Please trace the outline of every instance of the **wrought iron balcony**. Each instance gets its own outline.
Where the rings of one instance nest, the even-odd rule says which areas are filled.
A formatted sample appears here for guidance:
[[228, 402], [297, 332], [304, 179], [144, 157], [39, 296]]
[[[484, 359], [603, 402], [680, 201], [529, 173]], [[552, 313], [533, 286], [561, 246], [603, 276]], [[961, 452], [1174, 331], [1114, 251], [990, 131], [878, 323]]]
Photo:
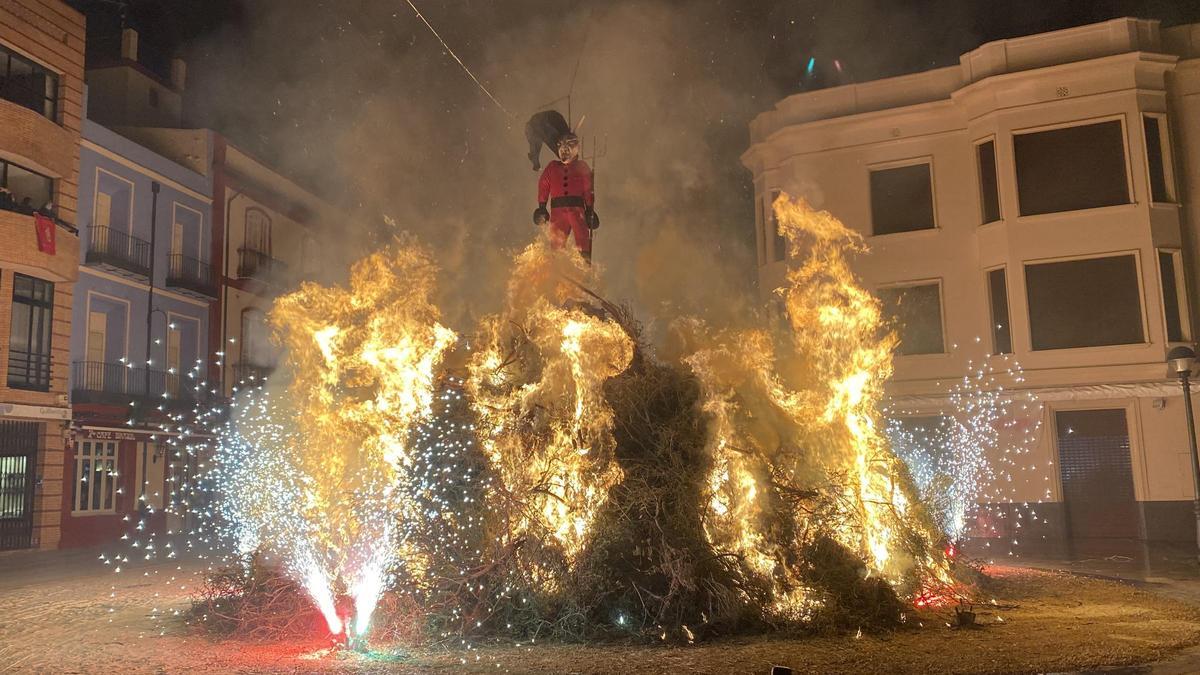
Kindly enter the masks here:
[[12, 388], [36, 391], [49, 391], [51, 382], [51, 356], [47, 354], [32, 353], [16, 350], [10, 350], [8, 356], [7, 385]]
[[238, 277], [254, 279], [267, 283], [281, 283], [287, 271], [287, 265], [280, 260], [271, 257], [268, 253], [247, 247], [239, 247], [239, 254]]
[[110, 227], [93, 225], [90, 229], [90, 239], [85, 258], [86, 264], [96, 265], [123, 276], [138, 278], [144, 280], [148, 279], [150, 270], [150, 244], [146, 241]]
[[72, 402], [77, 403], [94, 403], [116, 405], [127, 405], [135, 401], [147, 406], [176, 408], [190, 405], [203, 398], [203, 389], [198, 387], [199, 383], [179, 373], [133, 366], [126, 363], [111, 363], [87, 361], [75, 361], [72, 368]]
[[275, 367], [243, 362], [233, 366], [233, 386], [240, 387], [259, 385], [274, 371]]
[[176, 289], [186, 295], [205, 300], [217, 298], [217, 281], [211, 265], [181, 254], [173, 253], [169, 255], [168, 272], [165, 285]]

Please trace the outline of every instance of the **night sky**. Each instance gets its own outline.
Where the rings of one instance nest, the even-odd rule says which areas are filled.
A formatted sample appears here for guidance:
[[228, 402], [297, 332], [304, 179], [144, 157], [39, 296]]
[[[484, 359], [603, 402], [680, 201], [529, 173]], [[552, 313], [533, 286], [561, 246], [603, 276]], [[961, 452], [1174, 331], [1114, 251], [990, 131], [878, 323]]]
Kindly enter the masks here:
[[[598, 210], [604, 218], [596, 258], [628, 279], [670, 267], [674, 259], [695, 268], [698, 254], [713, 255], [711, 263], [737, 269], [723, 284], [741, 287], [753, 274], [753, 208], [749, 174], [737, 159], [748, 145], [748, 121], [786, 95], [836, 80], [828, 76], [834, 59], [843, 67], [842, 81], [863, 81], [958, 63], [959, 55], [985, 42], [1127, 16], [1161, 19], [1166, 26], [1200, 20], [1200, 2], [1027, 0], [1018, 2], [841, 0], [756, 2], [751, 0], [627, 0], [571, 3], [560, 0], [412, 0], [501, 104], [497, 106], [474, 84], [402, 0], [75, 0], [88, 13], [90, 37], [118, 33], [122, 20], [140, 30], [142, 45], [159, 54], [180, 53], [189, 63], [185, 124], [213, 128], [338, 204], [356, 208], [355, 218], [396, 220], [442, 252], [447, 266], [478, 265], [492, 252], [527, 242], [536, 176], [524, 158], [523, 122], [542, 105], [572, 92], [575, 122], [585, 114], [584, 142], [595, 150], [606, 139], [609, 153], [598, 163]], [[654, 285], [697, 286], [694, 301], [711, 291], [682, 272], [620, 291], [635, 302], [665, 302], [646, 290]], [[635, 259], [628, 251], [670, 251]]]

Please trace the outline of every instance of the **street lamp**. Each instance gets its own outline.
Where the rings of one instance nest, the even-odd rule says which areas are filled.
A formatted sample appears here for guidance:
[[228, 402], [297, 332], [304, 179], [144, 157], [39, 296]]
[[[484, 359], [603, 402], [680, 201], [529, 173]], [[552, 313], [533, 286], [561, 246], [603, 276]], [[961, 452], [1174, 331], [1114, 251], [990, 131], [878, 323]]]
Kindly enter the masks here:
[[1189, 438], [1191, 460], [1195, 493], [1193, 503], [1197, 527], [1198, 560], [1200, 560], [1200, 457], [1197, 453], [1197, 445], [1196, 432], [1190, 393], [1190, 376], [1192, 368], [1196, 360], [1196, 354], [1191, 348], [1184, 346], [1172, 348], [1167, 356], [1167, 361], [1172, 371], [1179, 379], [1182, 388], [1184, 406]]

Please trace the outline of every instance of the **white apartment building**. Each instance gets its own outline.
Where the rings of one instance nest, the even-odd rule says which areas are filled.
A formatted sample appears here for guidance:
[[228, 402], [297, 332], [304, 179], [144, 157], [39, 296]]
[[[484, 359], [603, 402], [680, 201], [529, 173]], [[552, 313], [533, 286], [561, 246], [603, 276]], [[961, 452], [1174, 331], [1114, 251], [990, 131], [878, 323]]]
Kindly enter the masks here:
[[751, 123], [751, 146], [741, 158], [754, 176], [760, 289], [765, 294], [783, 284], [786, 252], [772, 224], [770, 201], [778, 190], [805, 197], [864, 235], [871, 252], [855, 260], [856, 270], [896, 318], [901, 341], [890, 391], [898, 407], [930, 414], [947, 413], [947, 389], [991, 354], [1007, 354], [1022, 365], [1025, 380], [1017, 387], [1034, 393], [1043, 405], [1008, 411], [1007, 425], [1041, 431], [1001, 489], [981, 492], [1007, 496], [969, 525], [969, 534], [1057, 547], [1098, 540], [1194, 542], [1193, 480], [1181, 391], [1164, 364], [1168, 350], [1196, 339], [1200, 223], [1200, 24], [1164, 28], [1156, 21], [1123, 18], [1077, 28], [989, 43], [961, 56], [959, 65], [898, 77], [791, 95]]

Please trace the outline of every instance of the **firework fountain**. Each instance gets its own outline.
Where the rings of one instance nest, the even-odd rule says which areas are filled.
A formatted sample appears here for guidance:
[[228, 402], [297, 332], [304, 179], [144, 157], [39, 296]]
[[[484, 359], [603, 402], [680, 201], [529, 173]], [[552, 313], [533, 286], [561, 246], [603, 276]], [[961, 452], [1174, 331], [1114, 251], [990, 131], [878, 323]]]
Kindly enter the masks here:
[[[230, 524], [239, 554], [261, 550], [280, 560], [288, 574], [308, 592], [333, 634], [364, 635], [386, 581], [384, 576], [397, 565], [420, 563], [407, 557], [403, 523], [423, 516], [414, 511], [411, 434], [418, 422], [429, 415], [435, 388], [435, 370], [457, 336], [439, 323], [437, 310], [429, 303], [435, 266], [426, 254], [413, 246], [400, 246], [359, 261], [352, 270], [348, 288], [332, 288], [309, 284], [278, 301], [270, 317], [278, 343], [286, 350], [285, 369], [271, 386], [257, 388], [235, 400], [232, 420], [220, 443], [214, 478], [220, 489], [222, 517]], [[336, 598], [345, 593], [353, 601], [353, 620], [339, 613]]]

